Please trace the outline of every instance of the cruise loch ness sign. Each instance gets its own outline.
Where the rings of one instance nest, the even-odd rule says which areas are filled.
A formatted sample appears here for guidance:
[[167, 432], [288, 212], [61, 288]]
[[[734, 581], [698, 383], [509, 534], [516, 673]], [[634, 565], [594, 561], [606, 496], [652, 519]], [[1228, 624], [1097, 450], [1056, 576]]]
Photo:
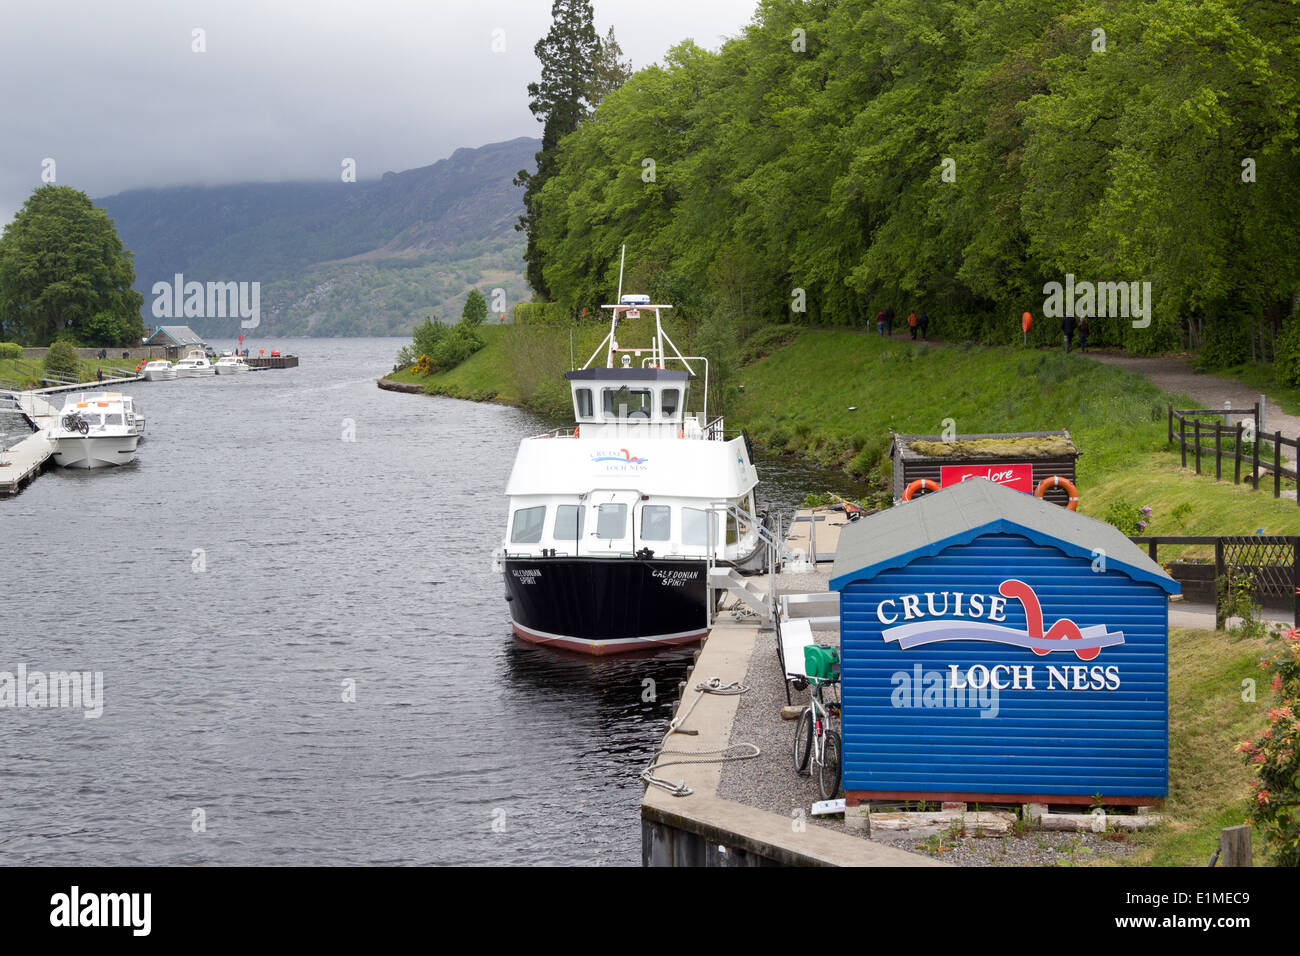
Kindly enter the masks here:
[[844, 790], [851, 806], [865, 800], [952, 800], [1090, 804], [1098, 793], [1110, 804], [1157, 802], [1168, 793], [1168, 597], [1179, 585], [1120, 532], [1106, 524], [977, 477], [847, 526], [841, 536], [830, 588], [840, 592]]

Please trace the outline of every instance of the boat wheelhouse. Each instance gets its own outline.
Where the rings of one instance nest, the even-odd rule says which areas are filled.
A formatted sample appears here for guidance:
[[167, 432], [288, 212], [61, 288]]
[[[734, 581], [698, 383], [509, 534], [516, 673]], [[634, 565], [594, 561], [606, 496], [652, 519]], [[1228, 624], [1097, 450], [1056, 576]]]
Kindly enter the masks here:
[[[522, 440], [506, 490], [510, 503], [505, 540], [498, 555], [515, 635], [526, 640], [600, 655], [696, 641], [707, 633], [712, 607], [709, 574], [713, 568], [755, 568], [766, 555], [754, 498], [757, 476], [745, 436], [725, 429], [722, 417], [709, 419], [707, 409], [707, 359], [682, 356], [662, 328], [661, 312], [671, 306], [651, 304], [645, 296], [624, 296], [612, 307], [610, 332], [583, 368], [566, 373], [573, 400], [575, 426]], [[617, 339], [620, 319], [638, 317], [642, 310], [653, 313], [655, 330], [651, 344], [625, 348]], [[688, 412], [693, 383], [702, 372], [698, 414]], [[607, 357], [603, 367], [592, 365], [603, 349]]]

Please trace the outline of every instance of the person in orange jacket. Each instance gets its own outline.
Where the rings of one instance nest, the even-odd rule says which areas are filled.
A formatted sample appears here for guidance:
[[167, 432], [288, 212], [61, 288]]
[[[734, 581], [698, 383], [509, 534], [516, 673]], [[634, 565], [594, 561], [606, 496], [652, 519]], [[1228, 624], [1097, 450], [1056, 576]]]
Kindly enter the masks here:
[[911, 338], [914, 342], [917, 338], [918, 324], [918, 317], [914, 310], [908, 317], [908, 324], [910, 328]]

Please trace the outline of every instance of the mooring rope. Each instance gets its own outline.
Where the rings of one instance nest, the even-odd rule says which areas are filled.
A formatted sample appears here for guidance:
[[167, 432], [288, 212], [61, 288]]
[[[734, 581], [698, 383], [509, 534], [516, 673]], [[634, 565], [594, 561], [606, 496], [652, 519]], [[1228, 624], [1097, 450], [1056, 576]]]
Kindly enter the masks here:
[[[649, 785], [661, 787], [675, 796], [686, 796], [693, 792], [685, 783], [684, 779], [675, 783], [657, 776], [654, 772], [667, 766], [709, 763], [722, 763], [739, 760], [753, 759], [761, 754], [760, 748], [751, 743], [741, 743], [722, 748], [707, 750], [674, 750], [664, 749], [669, 737], [676, 733], [693, 735], [699, 732], [680, 729], [705, 694], [725, 695], [738, 695], [747, 692], [749, 688], [737, 681], [723, 683], [720, 678], [713, 677], [696, 685], [697, 696], [686, 710], [672, 720], [648, 767], [642, 772], [640, 779]], [[660, 758], [665, 755], [705, 759], [682, 759], [659, 763]]]

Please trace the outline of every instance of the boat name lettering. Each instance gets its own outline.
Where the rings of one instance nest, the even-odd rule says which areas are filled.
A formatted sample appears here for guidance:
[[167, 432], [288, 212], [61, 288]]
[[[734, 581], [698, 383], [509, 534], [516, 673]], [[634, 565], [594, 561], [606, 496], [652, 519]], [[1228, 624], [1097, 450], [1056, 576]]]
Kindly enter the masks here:
[[652, 569], [652, 576], [661, 580], [661, 585], [667, 587], [681, 587], [688, 581], [693, 581], [698, 579], [699, 572], [694, 570], [676, 570]]
[[540, 569], [512, 569], [512, 575], [519, 581], [524, 584], [532, 584], [543, 575]]

